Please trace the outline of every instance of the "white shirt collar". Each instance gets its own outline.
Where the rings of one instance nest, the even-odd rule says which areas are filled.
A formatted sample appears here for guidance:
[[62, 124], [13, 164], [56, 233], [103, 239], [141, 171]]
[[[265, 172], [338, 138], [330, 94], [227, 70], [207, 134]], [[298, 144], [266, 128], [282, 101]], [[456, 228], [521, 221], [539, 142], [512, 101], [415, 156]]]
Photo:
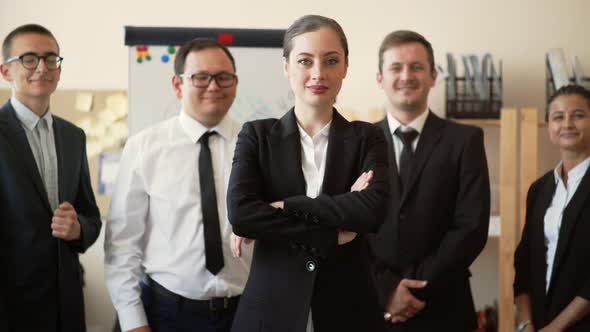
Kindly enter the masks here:
[[[35, 113], [13, 96], [12, 96], [10, 100], [11, 104], [15, 111], [16, 115], [19, 120], [26, 128], [30, 130], [34, 130], [38, 122], [41, 118]], [[42, 118], [46, 119], [49, 128], [52, 128], [52, 121], [53, 121], [51, 112], [48, 110]]]
[[[568, 181], [578, 181], [583, 177], [590, 166], [590, 156], [583, 161], [577, 165], [568, 172]], [[561, 179], [563, 163], [564, 162], [560, 161], [554, 170], [554, 178], [557, 184]]]
[[322, 136], [328, 138], [330, 129], [332, 120], [331, 120], [313, 137], [309, 136], [306, 131], [302, 128], [298, 122], [297, 123], [301, 139], [306, 139], [304, 138], [309, 137], [312, 141], [316, 141], [318, 137]]
[[420, 135], [423, 130], [424, 125], [429, 113], [428, 108], [426, 110], [406, 126], [402, 125], [395, 117], [390, 114], [390, 112], [386, 112], [387, 118], [388, 123], [391, 135], [393, 135], [396, 129], [401, 126], [404, 131], [409, 127], [414, 128], [412, 129], [416, 130]]
[[196, 143], [200, 139], [203, 134], [209, 131], [214, 131], [218, 133], [223, 139], [228, 141], [231, 140], [232, 123], [228, 115], [224, 116], [222, 120], [215, 127], [211, 128], [207, 128], [187, 114], [183, 109], [180, 113], [179, 118], [180, 125], [191, 141]]

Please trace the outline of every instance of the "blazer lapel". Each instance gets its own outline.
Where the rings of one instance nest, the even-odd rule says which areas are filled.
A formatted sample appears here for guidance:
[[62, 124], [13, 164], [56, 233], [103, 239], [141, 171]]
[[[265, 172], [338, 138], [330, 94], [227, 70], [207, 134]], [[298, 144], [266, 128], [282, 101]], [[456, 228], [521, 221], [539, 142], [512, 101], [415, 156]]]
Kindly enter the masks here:
[[387, 141], [388, 145], [388, 158], [389, 164], [390, 174], [391, 188], [395, 191], [390, 195], [393, 197], [401, 197], [401, 191], [400, 182], [396, 160], [396, 156], [392, 134], [390, 128], [388, 124], [387, 117], [385, 119], [376, 124], [383, 129], [385, 137]]
[[344, 119], [334, 108], [332, 122], [330, 127], [326, 157], [326, 163], [322, 187], [322, 193], [334, 194], [340, 192], [347, 176], [347, 169], [342, 165], [352, 165], [354, 161], [351, 151], [356, 151], [357, 149], [353, 144], [357, 142], [354, 139], [354, 132], [346, 119]]
[[[546, 257], [547, 247], [545, 243], [544, 232], [544, 216], [552, 200], [556, 187], [554, 179], [551, 175], [542, 185], [538, 194], [535, 205], [530, 212], [533, 213], [531, 220], [534, 223], [531, 225], [533, 229], [538, 230], [533, 233], [537, 236], [529, 241], [536, 247], [530, 249], [533, 252], [537, 252], [544, 253], [541, 255], [533, 255], [532, 269], [535, 273], [539, 273], [543, 276], [537, 279], [542, 280], [542, 287], [537, 289], [539, 296], [545, 297], [547, 288], [546, 279], [547, 263], [545, 257]], [[538, 256], [538, 260], [534, 258]]]
[[588, 168], [577, 189], [574, 195], [564, 210], [562, 220], [553, 267], [552, 274], [552, 278], [558, 273], [560, 265], [563, 261], [563, 257], [567, 251], [568, 243], [576, 224], [579, 220], [578, 216], [587, 203], [590, 198], [590, 168]]
[[273, 136], [270, 140], [272, 157], [274, 168], [282, 170], [279, 174], [284, 174], [288, 177], [280, 180], [286, 185], [284, 194], [293, 195], [305, 195], [306, 191], [306, 186], [302, 168], [301, 157], [301, 146], [300, 137], [293, 108], [283, 116], [275, 125], [272, 129], [270, 135]]
[[0, 133], [4, 133], [7, 140], [13, 149], [13, 152], [17, 159], [24, 167], [27, 171], [35, 189], [39, 195], [42, 201], [51, 212], [51, 209], [42, 179], [36, 163], [25, 132], [20, 123], [12, 106], [9, 100], [2, 108], [0, 112]]
[[[73, 165], [72, 161], [65, 161], [66, 154], [63, 153], [66, 149], [64, 145], [67, 141], [66, 137], [64, 137], [65, 133], [62, 127], [62, 124], [57, 117], [53, 116], [53, 128], [55, 141], [56, 155], [57, 159], [58, 179], [58, 202], [61, 203], [64, 197], [67, 197], [65, 193], [66, 183], [66, 175], [67, 174], [65, 167], [68, 165]], [[72, 152], [70, 155], [74, 155]], [[72, 174], [71, 172], [68, 174]]]
[[440, 138], [444, 122], [431, 112], [429, 111], [429, 113], [425, 123], [421, 134], [420, 135], [417, 147], [413, 157], [407, 187], [404, 189], [400, 205], [404, 203], [408, 194], [416, 183], [419, 176], [427, 161], [431, 155], [433, 150]]

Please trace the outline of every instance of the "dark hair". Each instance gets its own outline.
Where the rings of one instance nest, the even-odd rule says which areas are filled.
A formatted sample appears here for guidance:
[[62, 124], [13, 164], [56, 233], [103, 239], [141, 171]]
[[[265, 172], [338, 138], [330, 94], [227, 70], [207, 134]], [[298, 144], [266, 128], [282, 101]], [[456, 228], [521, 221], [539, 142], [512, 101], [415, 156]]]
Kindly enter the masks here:
[[227, 56], [231, 62], [233, 68], [236, 72], [236, 67], [234, 58], [228, 48], [217, 41], [213, 39], [207, 38], [196, 38], [182, 45], [178, 50], [175, 57], [174, 67], [174, 71], [177, 76], [183, 73], [187, 56], [192, 52], [200, 51], [206, 49], [217, 48], [222, 50]]
[[27, 24], [18, 27], [10, 32], [5, 38], [2, 45], [2, 54], [4, 61], [11, 57], [11, 53], [12, 43], [15, 38], [22, 35], [27, 34], [37, 34], [49, 37], [54, 40], [57, 46], [59, 54], [59, 45], [56, 39], [52, 33], [46, 28], [40, 25], [36, 24]]
[[390, 33], [384, 38], [380, 46], [379, 51], [379, 62], [378, 64], [379, 68], [379, 72], [382, 72], [383, 61], [383, 54], [390, 48], [404, 44], [413, 43], [418, 43], [424, 46], [427, 52], [428, 56], [428, 60], [432, 71], [435, 71], [435, 67], [434, 54], [432, 46], [430, 42], [424, 37], [418, 33], [413, 31], [407, 30], [398, 30]]
[[283, 45], [283, 57], [288, 60], [289, 59], [289, 55], [293, 47], [292, 43], [292, 39], [297, 36], [309, 32], [313, 32], [318, 30], [323, 27], [331, 28], [338, 35], [342, 47], [344, 51], [346, 65], [348, 61], [349, 50], [346, 36], [341, 26], [334, 20], [330, 18], [318, 15], [305, 15], [294, 21], [284, 34]]
[[572, 95], [576, 95], [582, 97], [586, 102], [590, 109], [590, 90], [589, 90], [582, 86], [574, 84], [570, 84], [561, 87], [548, 99], [545, 115], [545, 121], [548, 122], [548, 118], [550, 109], [550, 106], [557, 97], [561, 96]]

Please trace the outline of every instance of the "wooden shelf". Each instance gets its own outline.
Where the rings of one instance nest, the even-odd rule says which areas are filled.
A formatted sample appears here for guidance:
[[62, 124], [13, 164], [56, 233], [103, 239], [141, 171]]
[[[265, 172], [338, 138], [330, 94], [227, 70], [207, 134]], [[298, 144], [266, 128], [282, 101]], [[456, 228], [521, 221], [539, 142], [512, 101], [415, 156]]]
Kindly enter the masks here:
[[451, 119], [454, 121], [458, 123], [473, 125], [478, 126], [500, 126], [500, 119]]

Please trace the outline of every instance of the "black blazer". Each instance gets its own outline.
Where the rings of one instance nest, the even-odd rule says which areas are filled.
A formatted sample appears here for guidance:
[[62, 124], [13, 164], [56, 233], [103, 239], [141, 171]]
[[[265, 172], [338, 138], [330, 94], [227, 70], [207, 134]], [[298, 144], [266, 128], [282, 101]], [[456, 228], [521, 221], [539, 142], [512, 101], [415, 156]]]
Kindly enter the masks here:
[[85, 137], [83, 131], [57, 116], [53, 116], [53, 125], [58, 163], [59, 202], [69, 201], [77, 211], [83, 238], [77, 241], [58, 240], [52, 236], [50, 226], [53, 213], [40, 175], [25, 133], [11, 105], [8, 101], [0, 110], [0, 242], [2, 246], [0, 253], [0, 265], [2, 269], [0, 276], [0, 331], [55, 331], [59, 321], [61, 331], [85, 331], [84, 309], [78, 253], [84, 252], [97, 238], [102, 225], [91, 187], [86, 154]]
[[378, 124], [383, 130], [390, 146], [391, 198], [387, 219], [378, 233], [370, 238], [371, 249], [375, 259], [374, 275], [383, 307], [402, 278], [428, 280], [428, 286], [413, 294], [427, 302], [425, 309], [405, 323], [389, 324], [390, 331], [472, 331], [478, 326], [469, 281], [470, 273], [468, 269], [485, 245], [489, 226], [490, 194], [488, 170], [481, 129], [443, 120], [430, 111], [417, 144], [406, 190], [400, 193], [398, 172], [394, 157], [392, 136], [386, 118]]
[[[544, 216], [551, 202], [557, 186], [552, 170], [531, 185], [527, 194], [526, 219], [521, 240], [515, 254], [515, 273], [514, 292], [515, 296], [525, 293], [531, 297], [533, 323], [537, 330], [550, 323], [577, 295], [590, 301], [590, 168], [585, 174], [576, 192], [564, 210], [554, 262], [550, 286], [546, 294], [546, 250], [544, 228]], [[567, 331], [590, 331], [590, 315], [581, 320]]]
[[[348, 122], [334, 110], [330, 131], [322, 193], [315, 200], [305, 196], [306, 186], [302, 170], [300, 137], [293, 109], [279, 120], [269, 119], [245, 123], [238, 138], [228, 190], [228, 214], [235, 234], [256, 239], [250, 275], [239, 305], [232, 331], [304, 332], [311, 307], [315, 331], [381, 331], [383, 320], [371, 279], [366, 240], [363, 234], [376, 231], [383, 220], [385, 203], [389, 189], [385, 138], [378, 128], [367, 123]], [[351, 186], [362, 172], [373, 169], [376, 174], [368, 188], [360, 192], [350, 192]], [[358, 232], [358, 236], [347, 245], [337, 246], [337, 229]], [[284, 200], [284, 210], [272, 208], [268, 203]]]

